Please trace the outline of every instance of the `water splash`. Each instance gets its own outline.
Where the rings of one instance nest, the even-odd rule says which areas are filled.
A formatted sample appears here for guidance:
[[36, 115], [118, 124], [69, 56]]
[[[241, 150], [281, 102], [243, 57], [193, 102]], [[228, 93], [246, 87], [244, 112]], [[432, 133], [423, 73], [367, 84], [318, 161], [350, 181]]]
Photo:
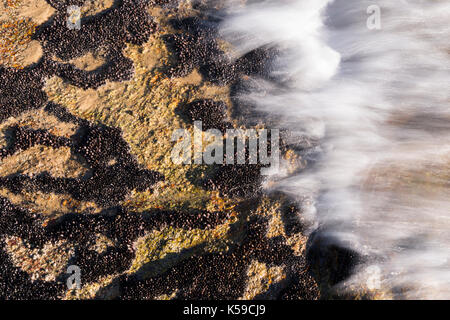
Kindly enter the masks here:
[[[299, 174], [287, 177], [279, 181], [276, 187], [295, 196], [303, 206], [304, 215], [311, 223], [313, 231], [319, 227], [327, 237], [369, 258], [342, 287], [352, 284], [366, 286], [367, 278], [363, 270], [374, 263], [380, 271], [380, 284], [384, 290], [394, 292], [396, 298], [450, 298], [450, 110], [449, 106], [450, 66], [449, 26], [450, 6], [449, 1], [417, 0], [402, 1], [330, 0], [276, 0], [270, 1], [253, 1], [246, 6], [232, 5], [228, 18], [222, 26], [222, 33], [235, 47], [239, 56], [261, 46], [274, 46], [281, 52], [274, 64], [270, 79], [252, 79], [252, 90], [239, 98], [267, 114], [267, 119], [278, 119], [279, 123], [295, 132], [305, 159], [309, 160], [308, 168]], [[367, 21], [373, 11], [366, 9], [374, 5], [380, 7], [380, 30], [368, 28]]]

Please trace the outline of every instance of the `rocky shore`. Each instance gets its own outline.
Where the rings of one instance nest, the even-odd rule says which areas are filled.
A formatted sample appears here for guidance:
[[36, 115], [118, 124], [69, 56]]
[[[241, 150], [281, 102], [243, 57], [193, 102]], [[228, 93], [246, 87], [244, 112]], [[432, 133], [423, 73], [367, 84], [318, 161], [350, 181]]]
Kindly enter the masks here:
[[[268, 48], [260, 48], [238, 59], [232, 59], [232, 48], [217, 36], [217, 27], [220, 20], [220, 8], [207, 2], [123, 0], [87, 1], [80, 0], [52, 1], [2, 1], [0, 63], [0, 261], [0, 299], [317, 299], [330, 281], [313, 272], [311, 261], [328, 260], [319, 267], [327, 266], [329, 259], [316, 252], [306, 256], [307, 239], [301, 217], [301, 211], [286, 195], [264, 193], [263, 186], [271, 183], [270, 178], [260, 175], [261, 165], [175, 165], [171, 158], [173, 131], [180, 128], [193, 132], [195, 120], [201, 120], [207, 128], [264, 128], [264, 123], [245, 122], [245, 109], [237, 98], [252, 76], [264, 77], [276, 52]], [[285, 139], [282, 143], [282, 161], [287, 171], [300, 170], [305, 164]], [[82, 16], [80, 30], [66, 28], [68, 5], [79, 6]], [[81, 289], [67, 289], [68, 266], [78, 266], [81, 271]], [[352, 263], [351, 253], [329, 253], [346, 266]], [[334, 274], [346, 274], [337, 267]]]

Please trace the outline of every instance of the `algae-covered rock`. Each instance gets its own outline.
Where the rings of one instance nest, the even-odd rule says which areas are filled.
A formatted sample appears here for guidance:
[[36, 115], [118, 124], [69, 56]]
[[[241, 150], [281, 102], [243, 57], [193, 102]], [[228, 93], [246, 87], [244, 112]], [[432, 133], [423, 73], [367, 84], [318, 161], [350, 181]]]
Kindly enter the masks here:
[[[1, 16], [0, 76], [5, 86], [1, 88], [0, 108], [0, 249], [5, 262], [0, 269], [0, 279], [16, 276], [9, 282], [18, 287], [11, 290], [0, 280], [0, 297], [12, 299], [25, 298], [63, 299], [145, 299], [200, 298], [204, 299], [301, 298], [318, 298], [317, 285], [308, 273], [304, 250], [306, 241], [298, 216], [300, 211], [291, 208], [287, 198], [263, 196], [259, 166], [245, 165], [237, 166], [194, 164], [174, 164], [171, 154], [175, 144], [171, 136], [178, 128], [194, 135], [193, 120], [204, 120], [206, 125], [220, 129], [246, 127], [231, 117], [233, 107], [231, 88], [241, 78], [265, 74], [258, 66], [272, 57], [272, 52], [258, 51], [236, 61], [228, 58], [231, 46], [218, 38], [217, 29], [209, 27], [217, 23], [199, 12], [189, 1], [176, 1], [159, 6], [157, 1], [81, 1], [81, 30], [67, 30], [65, 24], [66, 6], [43, 0], [41, 6], [25, 1], [4, 1], [8, 13]], [[68, 267], [73, 265], [81, 269], [81, 289], [67, 289]], [[285, 156], [295, 167], [299, 161], [288, 151]], [[207, 133], [201, 135], [207, 141]]]

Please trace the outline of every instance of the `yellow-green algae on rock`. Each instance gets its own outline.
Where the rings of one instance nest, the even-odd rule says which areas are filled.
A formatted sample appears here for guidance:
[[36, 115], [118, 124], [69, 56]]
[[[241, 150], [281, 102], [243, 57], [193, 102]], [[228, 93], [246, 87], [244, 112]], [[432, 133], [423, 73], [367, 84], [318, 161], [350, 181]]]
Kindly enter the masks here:
[[[62, 105], [74, 115], [92, 122], [119, 128], [141, 166], [164, 174], [165, 179], [150, 190], [141, 192], [133, 191], [121, 205], [137, 213], [153, 209], [206, 209], [211, 212], [224, 211], [230, 213], [231, 219], [211, 230], [187, 230], [170, 226], [149, 232], [133, 243], [136, 255], [126, 274], [137, 275], [142, 278], [158, 275], [174, 265], [193, 255], [201, 255], [207, 252], [226, 252], [233, 243], [239, 243], [245, 237], [243, 226], [250, 215], [260, 215], [269, 218], [268, 238], [282, 236], [298, 255], [303, 255], [306, 239], [301, 233], [286, 236], [280, 213], [283, 200], [267, 197], [251, 199], [227, 198], [215, 191], [207, 190], [193, 184], [188, 177], [188, 173], [196, 169], [204, 176], [208, 176], [210, 167], [200, 165], [174, 165], [171, 158], [171, 152], [175, 142], [170, 141], [174, 130], [183, 128], [193, 133], [192, 125], [185, 123], [174, 111], [179, 105], [206, 98], [225, 102], [231, 108], [230, 87], [214, 85], [204, 80], [196, 69], [184, 78], [168, 78], [164, 71], [174, 58], [162, 39], [163, 34], [175, 32], [167, 22], [170, 18], [195, 15], [196, 11], [191, 8], [189, 1], [181, 1], [178, 10], [168, 9], [152, 9], [161, 28], [142, 46], [128, 44], [124, 54], [133, 61], [135, 73], [131, 80], [120, 82], [109, 82], [97, 89], [82, 89], [65, 82], [55, 75], [46, 81], [45, 91], [51, 101]], [[65, 195], [32, 194], [13, 195], [3, 190], [3, 195], [24, 207], [47, 214], [50, 221], [70, 212], [82, 212], [89, 208], [93, 215], [101, 210], [92, 203], [77, 201]], [[26, 159], [22, 166], [24, 172], [43, 169], [53, 173], [63, 172], [65, 176], [85, 174], [84, 168], [73, 164], [69, 159], [60, 159], [65, 157], [63, 149], [54, 152], [48, 148], [36, 148], [34, 162], [30, 162], [20, 153], [7, 159], [12, 163], [21, 163], [20, 159]], [[248, 284], [243, 298], [252, 298], [265, 291], [274, 283], [281, 282], [286, 278], [283, 266], [270, 266], [254, 261], [248, 268]], [[17, 118], [11, 118], [1, 124], [3, 128], [15, 124], [36, 128], [50, 129], [55, 135], [68, 137], [76, 130], [37, 109]], [[111, 274], [93, 283], [84, 283], [82, 290], [68, 290], [63, 299], [114, 298], [118, 293], [113, 281], [121, 274]], [[103, 64], [101, 51], [70, 61], [82, 69], [91, 70]], [[7, 244], [9, 251], [19, 258], [33, 253], [17, 238], [14, 243]], [[94, 249], [101, 251], [115, 243], [108, 239], [100, 239]], [[103, 4], [98, 7], [87, 7], [82, 10], [87, 15], [97, 13], [103, 9]], [[46, 277], [53, 278], [65, 270], [50, 269]], [[0, 170], [10, 173], [11, 165], [4, 161], [0, 166]], [[51, 251], [72, 252], [73, 248], [61, 246]], [[31, 270], [28, 265], [17, 263], [24, 270]], [[173, 297], [173, 293], [159, 297], [165, 299]], [[228, 44], [222, 43], [222, 48], [227, 48]], [[17, 249], [21, 244], [24, 250]]]

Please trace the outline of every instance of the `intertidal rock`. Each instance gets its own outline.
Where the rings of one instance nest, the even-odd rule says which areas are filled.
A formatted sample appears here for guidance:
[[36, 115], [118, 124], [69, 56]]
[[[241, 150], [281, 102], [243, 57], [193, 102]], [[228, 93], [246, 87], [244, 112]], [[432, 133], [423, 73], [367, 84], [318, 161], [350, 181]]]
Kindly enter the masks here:
[[[217, 36], [218, 18], [201, 15], [186, 1], [163, 1], [125, 0], [92, 2], [79, 0], [58, 1], [48, 0], [41, 11], [33, 10], [28, 1], [16, 1], [12, 10], [17, 17], [28, 17], [36, 26], [30, 29], [0, 34], [5, 39], [16, 32], [40, 48], [40, 54], [23, 65], [13, 64], [12, 51], [0, 62], [0, 129], [2, 137], [0, 149], [0, 230], [0, 299], [111, 299], [143, 299], [147, 298], [214, 299], [263, 298], [314, 299], [319, 296], [318, 286], [308, 271], [309, 266], [304, 251], [305, 241], [297, 210], [285, 210], [279, 204], [290, 201], [263, 195], [261, 165], [206, 165], [202, 164], [176, 165], [171, 161], [172, 132], [178, 128], [193, 132], [193, 121], [203, 121], [203, 130], [214, 129], [224, 132], [238, 126], [230, 115], [237, 102], [230, 94], [230, 89], [249, 76], [265, 77], [276, 52], [269, 48], [259, 48], [238, 59], [232, 60]], [[69, 289], [66, 284], [68, 266], [77, 266], [82, 270], [81, 289]], [[68, 6], [79, 6], [81, 14], [81, 29], [67, 28]], [[21, 47], [16, 42], [10, 42], [10, 48]]]

